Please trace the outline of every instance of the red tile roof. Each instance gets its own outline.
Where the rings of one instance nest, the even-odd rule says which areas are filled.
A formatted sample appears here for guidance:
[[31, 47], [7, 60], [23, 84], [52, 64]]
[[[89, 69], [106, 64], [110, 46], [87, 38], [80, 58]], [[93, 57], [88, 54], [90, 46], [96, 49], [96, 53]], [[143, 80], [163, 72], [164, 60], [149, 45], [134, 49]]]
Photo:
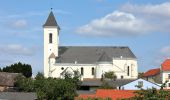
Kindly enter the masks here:
[[106, 89], [99, 89], [95, 92], [97, 93], [92, 95], [85, 94], [79, 95], [78, 99], [79, 98], [84, 98], [82, 99], [93, 98], [103, 98], [101, 99], [111, 98], [113, 100], [121, 99], [130, 98], [135, 96], [134, 90], [120, 90]]
[[148, 72], [145, 72], [143, 76], [145, 77], [152, 76], [156, 75], [160, 73], [160, 68], [155, 68], [157, 69], [153, 69], [146, 71]]
[[164, 71], [170, 71], [170, 59], [166, 59], [162, 64], [161, 67], [163, 72]]

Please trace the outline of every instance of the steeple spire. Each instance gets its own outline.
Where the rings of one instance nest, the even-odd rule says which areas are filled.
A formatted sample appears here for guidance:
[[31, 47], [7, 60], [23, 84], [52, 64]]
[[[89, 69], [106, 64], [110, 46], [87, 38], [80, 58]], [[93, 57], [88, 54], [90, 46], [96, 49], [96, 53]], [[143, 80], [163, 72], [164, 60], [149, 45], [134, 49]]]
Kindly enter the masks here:
[[53, 27], [57, 27], [60, 31], [60, 29], [59, 25], [58, 25], [54, 15], [52, 11], [53, 8], [51, 8], [51, 11], [44, 25], [42, 26], [45, 27], [51, 27], [49, 26]]

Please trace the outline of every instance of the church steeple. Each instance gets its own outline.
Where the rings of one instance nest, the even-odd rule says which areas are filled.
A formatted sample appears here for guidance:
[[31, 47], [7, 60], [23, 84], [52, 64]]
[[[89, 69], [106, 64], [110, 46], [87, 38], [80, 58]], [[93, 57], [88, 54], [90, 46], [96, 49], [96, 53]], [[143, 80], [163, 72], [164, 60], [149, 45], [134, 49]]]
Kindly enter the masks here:
[[60, 31], [60, 29], [59, 25], [58, 25], [54, 15], [52, 11], [51, 11], [44, 25], [42, 26], [45, 27], [57, 27]]
[[55, 57], [58, 57], [58, 53], [59, 39], [59, 33], [60, 29], [58, 24], [57, 23], [54, 15], [52, 11], [51, 11], [47, 19], [45, 24], [43, 25], [44, 33], [44, 75], [45, 77], [49, 77], [50, 67], [52, 63], [55, 63]]

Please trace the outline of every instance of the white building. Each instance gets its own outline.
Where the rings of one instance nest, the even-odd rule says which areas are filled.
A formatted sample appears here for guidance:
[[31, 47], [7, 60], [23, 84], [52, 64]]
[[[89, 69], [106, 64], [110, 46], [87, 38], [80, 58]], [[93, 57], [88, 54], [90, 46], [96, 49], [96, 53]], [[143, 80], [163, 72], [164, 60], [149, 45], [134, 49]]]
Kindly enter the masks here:
[[45, 77], [54, 77], [58, 78], [62, 77], [62, 74], [66, 72], [71, 72], [72, 74], [74, 70], [78, 70], [81, 74], [82, 78], [101, 78], [103, 73], [110, 71], [114, 71], [117, 77], [117, 78], [126, 79], [137, 78], [138, 74], [138, 70], [137, 59], [136, 57], [128, 47], [108, 46], [59, 46], [59, 34], [60, 28], [56, 21], [52, 11], [51, 11], [48, 18], [46, 22], [43, 26], [44, 30], [44, 73]]
[[161, 76], [162, 80], [162, 83], [165, 83], [167, 81], [166, 87], [164, 88], [169, 89], [170, 89], [170, 59], [166, 59], [161, 65], [161, 70], [162, 74], [161, 72], [162, 78]]
[[139, 90], [141, 89], [136, 86], [138, 86], [142, 88], [142, 89], [146, 89], [145, 90], [154, 88], [159, 89], [161, 88], [158, 84], [148, 81], [145, 80], [140, 78], [140, 79], [135, 80], [122, 86], [121, 87], [122, 90]]

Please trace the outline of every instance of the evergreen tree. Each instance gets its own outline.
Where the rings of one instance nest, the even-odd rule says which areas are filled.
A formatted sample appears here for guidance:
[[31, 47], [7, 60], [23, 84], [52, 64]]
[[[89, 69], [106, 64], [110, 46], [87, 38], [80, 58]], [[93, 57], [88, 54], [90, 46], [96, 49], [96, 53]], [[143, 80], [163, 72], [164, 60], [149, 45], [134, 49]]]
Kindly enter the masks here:
[[31, 77], [32, 75], [32, 70], [31, 65], [27, 64], [23, 64], [20, 62], [18, 63], [16, 63], [9, 66], [4, 67], [2, 70], [4, 72], [18, 73], [22, 73], [25, 77]]

